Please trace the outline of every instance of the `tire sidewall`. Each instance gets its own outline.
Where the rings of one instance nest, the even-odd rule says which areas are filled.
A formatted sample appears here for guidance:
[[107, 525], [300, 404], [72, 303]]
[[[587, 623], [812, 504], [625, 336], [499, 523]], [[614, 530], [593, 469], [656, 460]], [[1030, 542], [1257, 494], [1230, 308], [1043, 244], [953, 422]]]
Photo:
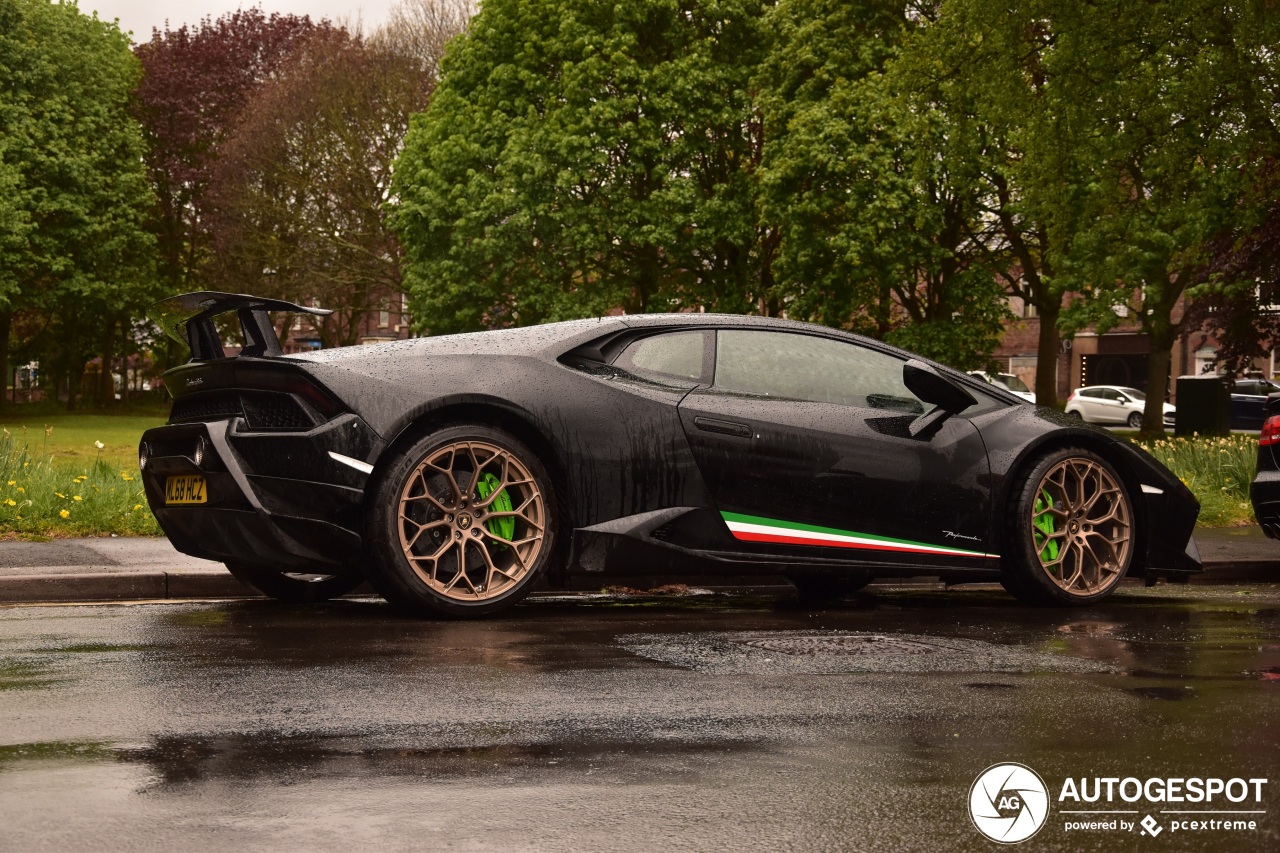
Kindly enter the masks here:
[[1143, 416], [1139, 413], [1135, 412], [1128, 415], [1127, 422], [1131, 428], [1140, 429], [1143, 424]]
[[[1006, 558], [1003, 562], [1004, 582], [1006, 588], [1020, 598], [1032, 603], [1054, 605], [1087, 605], [1105, 598], [1116, 590], [1132, 566], [1137, 550], [1137, 523], [1136, 508], [1125, 482], [1113, 465], [1094, 452], [1080, 448], [1065, 448], [1042, 455], [1029, 465], [1013, 492], [1006, 530]], [[1130, 527], [1130, 546], [1124, 564], [1111, 584], [1099, 591], [1088, 595], [1075, 594], [1061, 588], [1044, 571], [1034, 547], [1032, 531], [1033, 508], [1041, 480], [1057, 464], [1069, 458], [1086, 459], [1101, 466], [1118, 485], [1129, 509]]]
[[[366, 519], [366, 550], [369, 555], [369, 581], [380, 594], [399, 609], [418, 615], [432, 614], [459, 617], [492, 615], [507, 610], [523, 599], [546, 571], [558, 549], [558, 506], [548, 469], [527, 445], [506, 431], [485, 425], [457, 425], [439, 429], [419, 438], [402, 450], [394, 453], [386, 466], [378, 471], [372, 490], [373, 499]], [[434, 591], [421, 580], [409, 565], [400, 546], [398, 524], [399, 501], [406, 480], [424, 459], [442, 446], [466, 440], [481, 441], [497, 445], [513, 453], [529, 471], [542, 495], [545, 519], [544, 538], [536, 562], [516, 585], [499, 596], [471, 603], [450, 599]]]

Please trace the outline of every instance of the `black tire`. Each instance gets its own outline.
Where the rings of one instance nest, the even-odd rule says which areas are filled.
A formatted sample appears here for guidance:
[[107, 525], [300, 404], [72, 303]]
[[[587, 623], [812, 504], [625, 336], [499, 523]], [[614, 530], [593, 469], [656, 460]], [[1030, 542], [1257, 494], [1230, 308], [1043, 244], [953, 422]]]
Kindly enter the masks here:
[[364, 582], [364, 577], [357, 572], [329, 575], [317, 574], [286, 573], [269, 567], [238, 563], [226, 563], [226, 567], [237, 580], [271, 598], [290, 603], [315, 603], [341, 596], [354, 590]]
[[1133, 412], [1128, 416], [1127, 421], [1128, 426], [1133, 429], [1141, 429], [1143, 422], [1143, 414], [1138, 412]]
[[869, 576], [857, 574], [788, 574], [787, 579], [796, 588], [800, 601], [808, 603], [820, 603], [851, 595], [865, 588], [872, 581]]
[[1110, 595], [1126, 574], [1136, 552], [1138, 537], [1133, 502], [1121, 477], [1107, 460], [1083, 448], [1065, 448], [1037, 457], [1021, 472], [1011, 493], [1011, 504], [1006, 519], [1002, 585], [1023, 602], [1039, 605], [1063, 606], [1091, 604]]
[[1078, 420], [1084, 420], [1081, 412], [1077, 410], [1066, 411], [1066, 416], [1072, 417]]
[[415, 441], [379, 472], [366, 528], [370, 584], [396, 608], [416, 616], [474, 617], [506, 612], [525, 597], [554, 560], [558, 547], [559, 510], [548, 469], [525, 444], [505, 431], [479, 424], [445, 428]]

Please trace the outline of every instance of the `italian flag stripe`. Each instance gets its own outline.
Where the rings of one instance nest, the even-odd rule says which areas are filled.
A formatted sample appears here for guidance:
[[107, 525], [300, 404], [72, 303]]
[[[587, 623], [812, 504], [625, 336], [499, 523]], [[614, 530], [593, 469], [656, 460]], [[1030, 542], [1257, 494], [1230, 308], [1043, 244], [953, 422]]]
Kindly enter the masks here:
[[830, 528], [727, 512], [721, 512], [735, 540], [798, 545], [816, 545], [874, 550], [987, 558], [995, 558], [999, 556], [977, 551], [954, 548]]

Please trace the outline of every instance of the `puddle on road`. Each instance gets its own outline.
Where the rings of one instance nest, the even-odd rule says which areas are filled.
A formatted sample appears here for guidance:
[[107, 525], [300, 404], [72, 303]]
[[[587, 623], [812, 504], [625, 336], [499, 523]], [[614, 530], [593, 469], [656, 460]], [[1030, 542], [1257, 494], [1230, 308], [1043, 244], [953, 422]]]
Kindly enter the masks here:
[[996, 644], [969, 639], [890, 633], [777, 631], [773, 632], [715, 632], [684, 634], [634, 634], [618, 636], [617, 642], [625, 649], [641, 657], [682, 668], [714, 674], [788, 674], [990, 672], [1024, 673], [1039, 672], [1082, 673], [1114, 672], [1114, 668], [1098, 661], [1039, 651], [1025, 646]]

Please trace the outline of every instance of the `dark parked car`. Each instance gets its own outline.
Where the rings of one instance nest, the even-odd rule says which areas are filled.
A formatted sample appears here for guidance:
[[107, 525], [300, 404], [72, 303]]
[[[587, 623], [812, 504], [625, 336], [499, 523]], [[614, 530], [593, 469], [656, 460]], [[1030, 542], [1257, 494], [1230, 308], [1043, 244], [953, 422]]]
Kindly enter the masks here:
[[1230, 428], [1244, 430], [1261, 430], [1266, 417], [1265, 412], [1268, 395], [1280, 392], [1280, 383], [1266, 379], [1236, 379], [1230, 395]]
[[[843, 594], [881, 576], [939, 575], [949, 580], [997, 580], [1027, 602], [1077, 604], [1105, 598], [1125, 575], [1184, 578], [1201, 567], [1192, 533], [1199, 504], [1178, 478], [1140, 449], [1076, 419], [1027, 405], [1002, 389], [880, 343], [831, 329], [777, 319], [697, 314], [622, 316], [282, 356], [268, 311], [320, 311], [249, 296], [197, 292], [161, 302], [151, 314], [169, 334], [191, 345], [193, 360], [164, 375], [174, 398], [170, 423], [144, 434], [139, 455], [148, 500], [166, 534], [182, 552], [225, 562], [234, 575], [278, 599], [307, 600], [342, 594], [366, 579], [390, 601], [408, 612], [477, 615], [508, 609], [542, 579], [559, 584], [569, 575], [778, 572], [810, 596]], [[226, 358], [213, 316], [237, 311], [246, 344], [237, 357]]]
[[1265, 408], [1265, 418], [1261, 428], [1257, 469], [1251, 485], [1251, 499], [1256, 518], [1263, 531], [1269, 538], [1280, 539], [1280, 451], [1280, 392], [1268, 398]]

